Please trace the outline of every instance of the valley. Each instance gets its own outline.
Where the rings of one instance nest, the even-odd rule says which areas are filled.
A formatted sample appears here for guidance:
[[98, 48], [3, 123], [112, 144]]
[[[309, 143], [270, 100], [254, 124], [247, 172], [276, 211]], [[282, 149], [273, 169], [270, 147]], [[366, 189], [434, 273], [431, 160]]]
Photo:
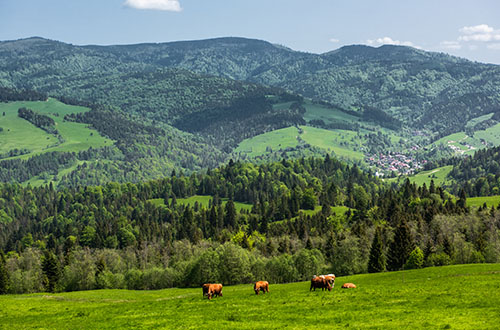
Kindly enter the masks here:
[[500, 4], [493, 0], [449, 4], [438, 1], [401, 2], [275, 1], [190, 1], [186, 0], [46, 1], [0, 1], [0, 329], [384, 329], [497, 329], [500, 321], [500, 31], [497, 20]]

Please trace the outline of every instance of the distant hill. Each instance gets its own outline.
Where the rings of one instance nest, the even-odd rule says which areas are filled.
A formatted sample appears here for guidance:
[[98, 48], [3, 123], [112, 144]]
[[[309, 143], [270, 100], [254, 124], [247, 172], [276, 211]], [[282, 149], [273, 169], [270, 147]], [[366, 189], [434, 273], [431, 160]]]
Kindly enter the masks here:
[[[190, 170], [227, 160], [232, 156], [245, 158], [256, 152], [238, 146], [253, 137], [264, 136], [246, 143], [270, 152], [257, 156], [272, 159], [328, 152], [352, 155], [348, 150], [356, 152], [356, 162], [366, 153], [421, 151], [411, 157], [418, 159], [437, 158], [454, 152], [445, 145], [435, 149], [429, 143], [455, 132], [466, 132], [478, 146], [499, 145], [492, 134], [473, 134], [492, 128], [496, 131], [500, 118], [500, 66], [477, 63], [440, 53], [435, 53], [404, 46], [382, 46], [377, 48], [360, 45], [347, 46], [322, 54], [303, 53], [264, 41], [241, 38], [223, 38], [165, 43], [110, 46], [78, 46], [36, 37], [21, 40], [0, 42], [0, 87], [5, 91], [33, 91], [31, 98], [46, 95], [57, 98], [65, 103], [90, 107], [95, 111], [70, 119], [102, 129], [98, 133], [115, 141], [132, 161], [157, 155], [156, 134], [145, 133], [137, 143], [130, 129], [102, 125], [110, 118], [126, 118], [115, 123], [128, 123], [129, 127], [158, 127], [169, 133], [175, 147], [187, 138], [198, 143], [197, 151], [215, 150], [211, 153], [202, 152], [205, 160], [193, 166], [192, 158], [159, 152], [171, 166]], [[336, 132], [328, 142], [301, 134], [295, 135], [288, 145], [269, 148], [264, 134], [286, 127], [312, 126]], [[155, 164], [146, 177], [155, 177], [160, 172]], [[133, 173], [143, 172], [135, 163]], [[4, 92], [6, 100], [16, 96]], [[120, 132], [120, 142], [116, 138], [116, 132]], [[255, 145], [256, 141], [265, 141], [260, 145]], [[240, 150], [247, 150], [246, 157]]]
[[[0, 42], [0, 83], [8, 87], [12, 86], [98, 102], [106, 102], [133, 112], [159, 112], [175, 117], [185, 112], [195, 111], [206, 104], [225, 105], [235, 92], [243, 95], [258, 89], [255, 85], [238, 84], [231, 80], [217, 80], [214, 76], [278, 87], [315, 99], [329, 102], [350, 110], [359, 110], [366, 106], [375, 107], [394, 116], [407, 126], [427, 128], [441, 136], [460, 131], [469, 119], [491, 112], [500, 112], [500, 66], [478, 63], [440, 53], [428, 52], [410, 47], [386, 45], [377, 48], [361, 45], [346, 46], [321, 55], [299, 52], [263, 41], [243, 38], [221, 38], [205, 40], [113, 46], [76, 46], [39, 38]], [[184, 69], [213, 78], [194, 75], [178, 69]], [[138, 94], [137, 83], [145, 83], [147, 87], [142, 85]], [[167, 91], [160, 97], [155, 94]]]

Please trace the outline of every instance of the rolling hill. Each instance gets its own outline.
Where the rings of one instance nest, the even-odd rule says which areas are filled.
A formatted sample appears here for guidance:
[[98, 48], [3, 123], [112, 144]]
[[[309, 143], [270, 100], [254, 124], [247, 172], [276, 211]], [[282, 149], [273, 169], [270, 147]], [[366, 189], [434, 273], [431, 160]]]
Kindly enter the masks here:
[[[223, 296], [209, 301], [203, 297], [201, 288], [155, 290], [151, 291], [103, 290], [50, 294], [10, 295], [0, 297], [3, 308], [0, 326], [7, 326], [12, 329], [25, 329], [37, 327], [48, 327], [61, 329], [81, 327], [83, 322], [86, 328], [112, 329], [125, 327], [208, 328], [273, 329], [277, 327], [287, 329], [375, 328], [394, 329], [408, 328], [417, 329], [437, 328], [442, 329], [495, 329], [499, 323], [498, 308], [500, 301], [497, 278], [500, 268], [498, 264], [484, 265], [468, 265], [441, 267], [410, 271], [338, 277], [333, 292], [309, 292], [309, 282], [282, 284], [270, 283], [270, 293], [256, 297], [251, 284], [223, 287]], [[354, 282], [359, 288], [345, 291], [339, 287], [346, 282]], [[446, 313], [442, 313], [446, 305]]]
[[[93, 164], [89, 173], [80, 175], [84, 182], [100, 183], [105, 176], [120, 181], [132, 178], [153, 178], [177, 168], [188, 171], [215, 166], [232, 158], [265, 160], [308, 155], [323, 155], [328, 152], [365, 167], [371, 164], [375, 172], [391, 173], [393, 167], [376, 165], [379, 157], [386, 159], [388, 154], [399, 154], [411, 160], [412, 170], [421, 168], [424, 161], [448, 157], [464, 148], [445, 143], [439, 146], [432, 143], [453, 133], [466, 134], [474, 139], [473, 148], [498, 145], [499, 141], [495, 135], [500, 116], [500, 67], [402, 46], [382, 46], [377, 48], [359, 45], [347, 46], [321, 55], [299, 52], [263, 41], [243, 38], [224, 38], [166, 43], [111, 46], [77, 46], [40, 38], [29, 38], [20, 40], [0, 42], [0, 87], [15, 90], [33, 91], [55, 97], [64, 103], [92, 108], [87, 114], [73, 115], [69, 120], [89, 125], [102, 136], [114, 141], [127, 165], [110, 160], [106, 166]], [[308, 131], [285, 153], [266, 145], [267, 135], [279, 130], [294, 131], [294, 127]], [[136, 127], [149, 126], [139, 134], [125, 127], [117, 127], [118, 123]], [[161, 130], [168, 132], [170, 143], [157, 143]], [[250, 144], [257, 149], [274, 150], [265, 153], [242, 152]], [[107, 126], [102, 123], [115, 117], [128, 118]], [[323, 129], [328, 141], [319, 141], [319, 129]], [[186, 151], [179, 153], [167, 152], [168, 147]], [[79, 167], [79, 171], [89, 172], [89, 168]], [[398, 173], [406, 173], [402, 166]], [[99, 173], [105, 168], [106, 176]]]

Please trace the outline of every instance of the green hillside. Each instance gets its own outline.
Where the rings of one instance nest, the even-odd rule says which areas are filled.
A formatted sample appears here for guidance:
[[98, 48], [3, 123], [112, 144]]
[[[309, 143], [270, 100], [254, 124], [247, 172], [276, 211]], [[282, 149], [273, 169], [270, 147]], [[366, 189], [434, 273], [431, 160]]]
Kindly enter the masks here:
[[[191, 172], [199, 169], [216, 167], [230, 158], [275, 160], [315, 155], [331, 155], [362, 164], [366, 157], [372, 170], [388, 175], [394, 171], [390, 154], [412, 166], [410, 172], [400, 165], [394, 174], [411, 173], [427, 161], [437, 161], [455, 154], [470, 155], [480, 148], [500, 145], [500, 101], [499, 66], [482, 64], [439, 53], [427, 52], [409, 47], [385, 45], [377, 48], [366, 46], [348, 46], [323, 54], [302, 53], [263, 41], [241, 38], [222, 38], [195, 41], [117, 46], [76, 46], [39, 37], [0, 43], [0, 87], [44, 93], [67, 103], [93, 107], [91, 114], [72, 117], [72, 122], [89, 125], [114, 142], [118, 149], [105, 165], [93, 162], [68, 174], [61, 184], [70, 185], [158, 178], [176, 168]], [[63, 151], [84, 150], [90, 145], [107, 146], [97, 135], [86, 137], [85, 126], [67, 123], [63, 127], [60, 116], [57, 123], [66, 140], [62, 144], [54, 137], [30, 128], [24, 133], [5, 130], [1, 134], [12, 134], [1, 142], [2, 153], [15, 149], [35, 153], [47, 150]], [[0, 174], [3, 180], [26, 182], [38, 173]]]
[[[407, 328], [416, 329], [497, 329], [500, 321], [500, 285], [497, 278], [500, 273], [500, 264], [483, 264], [440, 267], [409, 271], [338, 277], [335, 288], [330, 292], [309, 291], [309, 282], [282, 284], [270, 284], [269, 294], [256, 296], [251, 284], [223, 287], [223, 296], [210, 301], [202, 296], [201, 288], [146, 291], [104, 290], [49, 294], [10, 295], [0, 296], [1, 312], [0, 327], [12, 329], [50, 328], [55, 329], [175, 328], [196, 329], [204, 328], [233, 329], [321, 329], [344, 328], [397, 329]], [[344, 290], [340, 288], [345, 281], [357, 284], [357, 289]]]
[[[451, 179], [448, 176], [453, 167], [452, 165], [448, 165], [430, 170], [420, 172], [414, 175], [406, 177], [412, 182], [420, 186], [425, 183], [428, 188], [429, 186], [432, 180], [433, 180], [436, 185], [445, 186], [450, 183]], [[397, 182], [401, 181], [401, 178], [392, 178], [387, 180], [389, 182]]]
[[[21, 158], [27, 158], [36, 154], [54, 151], [76, 152], [86, 150], [90, 148], [99, 148], [105, 146], [111, 146], [113, 141], [104, 137], [97, 131], [88, 127], [89, 126], [81, 123], [70, 122], [63, 119], [65, 115], [89, 111], [90, 109], [82, 107], [66, 105], [52, 98], [45, 102], [41, 101], [33, 102], [20, 102], [0, 103], [0, 114], [6, 113], [0, 117], [0, 126], [3, 130], [0, 134], [0, 154], [4, 154], [14, 149], [27, 149], [30, 151]], [[22, 118], [18, 117], [18, 108], [25, 107], [48, 116], [54, 120], [56, 128], [62, 138], [62, 142], [54, 135], [46, 132]]]
[[[209, 202], [214, 198], [211, 196], [196, 195], [186, 198], [177, 198], [176, 201], [178, 204], [182, 204], [189, 205], [193, 208], [197, 202], [199, 207], [204, 206], [202, 207], [209, 208]], [[236, 210], [239, 211], [244, 210], [248, 210], [248, 211], [252, 209], [252, 205], [250, 204], [239, 202], [234, 202]], [[160, 198], [158, 199], [153, 199], [149, 200], [156, 205], [161, 205], [165, 206], [165, 200]], [[228, 200], [227, 198], [222, 198], [222, 205], [225, 206]], [[173, 199], [169, 198], [169, 203], [171, 203]]]
[[262, 134], [245, 140], [240, 143], [234, 152], [238, 154], [243, 154], [251, 158], [262, 156], [275, 152], [279, 153], [298, 148], [303, 148], [308, 149], [313, 146], [313, 153], [320, 154], [323, 152], [327, 152], [339, 158], [354, 161], [362, 160], [364, 156], [362, 152], [361, 139], [355, 131], [339, 130], [330, 130], [306, 126], [300, 126], [296, 127], [289, 127]]

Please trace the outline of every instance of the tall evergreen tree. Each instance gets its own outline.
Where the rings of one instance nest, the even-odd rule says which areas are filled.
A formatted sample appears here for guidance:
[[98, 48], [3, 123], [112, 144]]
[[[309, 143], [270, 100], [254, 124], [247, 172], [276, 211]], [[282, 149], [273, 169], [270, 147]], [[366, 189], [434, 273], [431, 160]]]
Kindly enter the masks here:
[[225, 227], [236, 228], [236, 211], [234, 203], [231, 199], [226, 203], [225, 208], [224, 225]]
[[375, 233], [371, 248], [370, 253], [368, 265], [368, 272], [372, 273], [381, 272], [385, 270], [386, 265], [386, 261], [383, 249], [383, 245], [381, 228], [378, 227], [375, 232]]
[[46, 287], [49, 292], [54, 292], [55, 288], [60, 276], [59, 266], [55, 255], [51, 251], [46, 251], [43, 258], [42, 263], [42, 269], [45, 279], [46, 283]]
[[388, 256], [388, 269], [393, 271], [401, 269], [408, 259], [410, 254], [414, 248], [414, 244], [407, 221], [404, 217], [401, 217], [399, 223], [396, 228], [394, 238], [389, 247]]
[[7, 293], [8, 283], [8, 276], [5, 257], [2, 251], [0, 251], [0, 294], [5, 294]]

